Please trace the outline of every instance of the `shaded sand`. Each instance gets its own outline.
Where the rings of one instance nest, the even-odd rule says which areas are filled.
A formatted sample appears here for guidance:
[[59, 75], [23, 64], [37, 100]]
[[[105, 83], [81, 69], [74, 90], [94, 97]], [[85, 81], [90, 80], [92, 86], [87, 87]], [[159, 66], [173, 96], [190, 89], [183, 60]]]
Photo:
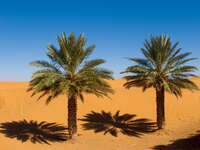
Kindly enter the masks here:
[[[166, 94], [166, 129], [152, 134], [144, 135], [140, 138], [130, 137], [120, 134], [116, 138], [108, 134], [104, 135], [101, 133], [96, 134], [91, 131], [85, 131], [81, 129], [81, 121], [78, 122], [79, 132], [80, 136], [71, 141], [63, 143], [52, 143], [52, 145], [38, 144], [33, 144], [30, 142], [23, 143], [23, 144], [15, 139], [6, 138], [3, 134], [0, 134], [0, 149], [5, 150], [83, 150], [126, 150], [130, 149], [139, 150], [145, 150], [152, 149], [152, 147], [159, 145], [166, 145], [171, 143], [175, 140], [187, 137], [199, 130], [200, 130], [200, 92], [196, 92], [184, 91], [182, 98], [177, 100], [176, 97]], [[30, 98], [31, 93], [27, 93], [26, 91], [28, 84], [27, 82], [0, 82], [0, 122], [24, 120], [22, 119], [30, 120], [55, 122], [66, 125], [67, 117], [67, 101], [66, 96], [60, 96], [47, 106], [43, 98], [36, 102], [37, 96]], [[122, 87], [124, 80], [118, 79], [119, 80], [109, 81], [116, 93], [113, 95], [111, 100], [106, 98], [102, 99], [91, 95], [85, 95], [85, 103], [78, 102], [78, 118], [80, 118], [91, 111], [100, 112], [101, 110], [115, 112], [119, 109], [121, 114], [127, 113], [135, 114], [140, 118], [147, 118], [155, 121], [156, 116], [155, 99], [155, 93], [153, 89], [147, 90], [144, 94], [140, 88], [134, 88], [127, 90]], [[193, 79], [196, 83], [200, 86], [200, 79]]]

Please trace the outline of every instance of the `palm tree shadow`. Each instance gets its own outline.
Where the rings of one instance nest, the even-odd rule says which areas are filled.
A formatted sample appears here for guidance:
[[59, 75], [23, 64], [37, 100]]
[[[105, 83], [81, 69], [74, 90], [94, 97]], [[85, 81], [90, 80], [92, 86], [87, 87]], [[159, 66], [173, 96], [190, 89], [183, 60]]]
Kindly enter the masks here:
[[44, 121], [39, 123], [36, 121], [28, 121], [24, 120], [22, 121], [16, 121], [1, 123], [0, 126], [0, 133], [4, 134], [5, 136], [13, 139], [14, 138], [23, 142], [31, 141], [33, 143], [38, 143], [42, 144], [43, 143], [51, 145], [50, 144], [49, 142], [63, 142], [67, 140], [68, 138], [68, 136], [65, 131], [67, 130], [67, 128], [61, 125], [54, 123], [48, 123]]
[[107, 113], [103, 111], [100, 113], [98, 113], [93, 111], [90, 113], [85, 115], [84, 118], [78, 120], [80, 120], [86, 122], [82, 124], [84, 130], [94, 130], [95, 133], [102, 132], [104, 132], [104, 135], [108, 133], [109, 133], [113, 136], [117, 137], [118, 136], [118, 132], [120, 132], [125, 135], [139, 137], [143, 134], [146, 133], [151, 133], [155, 131], [156, 131], [156, 124], [153, 122], [149, 122], [149, 120], [144, 118], [140, 119], [138, 119], [132, 120], [137, 116], [134, 114], [127, 114], [119, 115], [119, 111], [118, 111], [113, 115], [109, 112]]
[[152, 148], [155, 150], [200, 150], [200, 130], [199, 132], [198, 130], [196, 135], [193, 135], [187, 138], [181, 139], [180, 139], [173, 141], [173, 143], [166, 145], [158, 145]]

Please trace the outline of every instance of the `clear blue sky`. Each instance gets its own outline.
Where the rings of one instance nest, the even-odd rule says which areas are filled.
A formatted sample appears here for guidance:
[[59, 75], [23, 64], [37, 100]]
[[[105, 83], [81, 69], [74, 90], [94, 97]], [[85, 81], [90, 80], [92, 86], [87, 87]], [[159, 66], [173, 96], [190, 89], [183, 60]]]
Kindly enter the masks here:
[[[60, 35], [62, 31], [68, 33], [73, 32], [77, 35], [83, 33], [88, 39], [88, 45], [95, 44], [97, 47], [93, 54], [92, 58], [102, 58], [108, 61], [103, 67], [113, 70], [116, 78], [122, 76], [118, 73], [124, 70], [130, 63], [123, 57], [141, 57], [140, 49], [143, 45], [144, 39], [148, 39], [151, 34], [155, 35], [164, 33], [172, 37], [174, 42], [179, 41], [183, 51], [191, 51], [193, 56], [200, 57], [200, 4], [199, 0], [151, 0], [92, 0], [18, 0], [5, 0], [0, 2], [0, 81], [26, 81], [30, 80], [31, 74], [37, 69], [28, 65], [30, 61], [47, 59], [45, 53], [47, 44], [51, 43], [57, 46], [56, 35]], [[199, 66], [199, 60], [193, 63]]]

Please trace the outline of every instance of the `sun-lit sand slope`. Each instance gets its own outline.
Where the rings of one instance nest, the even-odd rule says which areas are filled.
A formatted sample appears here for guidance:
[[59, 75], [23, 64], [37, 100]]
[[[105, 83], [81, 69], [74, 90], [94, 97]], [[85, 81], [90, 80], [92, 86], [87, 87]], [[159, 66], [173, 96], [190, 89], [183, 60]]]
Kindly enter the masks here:
[[[0, 149], [3, 150], [126, 150], [130, 149], [139, 150], [143, 150], [150, 149], [154, 146], [162, 144], [168, 144], [172, 140], [186, 137], [198, 130], [200, 130], [200, 92], [183, 91], [183, 97], [177, 100], [176, 97], [166, 94], [166, 129], [152, 134], [144, 135], [140, 138], [125, 136], [121, 134], [116, 138], [108, 134], [104, 135], [101, 133], [96, 134], [91, 131], [85, 131], [81, 129], [81, 122], [79, 122], [79, 133], [82, 134], [71, 141], [63, 143], [52, 143], [52, 145], [40, 144], [33, 144], [30, 142], [22, 143], [19, 141], [5, 137], [4, 135], [0, 134]], [[54, 122], [60, 123], [67, 126], [67, 100], [65, 95], [59, 97], [53, 101], [49, 105], [45, 105], [45, 100], [36, 101], [38, 96], [30, 97], [31, 93], [27, 93], [26, 90], [28, 86], [28, 82], [0, 82], [0, 122], [12, 121], [16, 121], [24, 119], [31, 120]], [[79, 101], [78, 104], [78, 118], [82, 117], [86, 114], [93, 110], [97, 112], [103, 111], [110, 111], [114, 114], [118, 109], [122, 114], [125, 113], [136, 114], [138, 118], [147, 118], [155, 121], [156, 116], [155, 99], [155, 93], [153, 89], [147, 90], [144, 94], [140, 88], [133, 88], [129, 90], [125, 89], [122, 86], [125, 80], [120, 79], [112, 81], [109, 81], [116, 93], [110, 99], [104, 98], [105, 99], [98, 98], [92, 95], [85, 95], [85, 100], [84, 104]], [[200, 79], [193, 79], [196, 83], [200, 86]]]

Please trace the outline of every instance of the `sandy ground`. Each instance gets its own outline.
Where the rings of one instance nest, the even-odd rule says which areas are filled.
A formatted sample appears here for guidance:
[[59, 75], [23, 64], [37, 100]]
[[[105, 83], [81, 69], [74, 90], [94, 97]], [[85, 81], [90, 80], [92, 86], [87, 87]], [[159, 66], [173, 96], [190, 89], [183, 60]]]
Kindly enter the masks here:
[[[52, 143], [52, 145], [40, 144], [33, 144], [30, 142], [22, 143], [15, 139], [6, 138], [3, 134], [0, 134], [0, 149], [3, 150], [74, 150], [129, 150], [148, 150], [157, 145], [166, 145], [178, 139], [187, 137], [199, 130], [200, 130], [200, 91], [195, 92], [185, 91], [183, 93], [183, 97], [177, 100], [176, 97], [166, 94], [166, 126], [165, 130], [154, 133], [144, 135], [140, 138], [126, 136], [121, 134], [117, 137], [114, 137], [108, 134], [104, 135], [101, 133], [96, 134], [91, 131], [84, 131], [81, 127], [81, 122], [78, 122], [79, 126], [78, 130], [81, 135], [70, 141], [62, 143]], [[67, 124], [67, 101], [66, 96], [60, 96], [47, 106], [43, 98], [36, 102], [37, 96], [31, 98], [29, 93], [25, 92], [28, 86], [28, 82], [0, 82], [0, 123], [8, 121], [16, 121], [24, 119], [41, 121], [56, 122], [65, 125]], [[144, 94], [140, 88], [134, 88], [127, 90], [122, 87], [124, 80], [120, 79], [117, 80], [109, 81], [115, 91], [115, 94], [111, 96], [111, 100], [106, 98], [102, 99], [91, 95], [85, 95], [85, 103], [78, 102], [78, 118], [81, 118], [92, 110], [96, 112], [105, 111], [110, 111], [114, 114], [118, 109], [122, 114], [125, 113], [136, 114], [138, 118], [147, 118], [155, 121], [156, 116], [155, 99], [155, 93], [153, 89], [147, 90]], [[193, 79], [196, 83], [200, 86], [200, 79]]]

